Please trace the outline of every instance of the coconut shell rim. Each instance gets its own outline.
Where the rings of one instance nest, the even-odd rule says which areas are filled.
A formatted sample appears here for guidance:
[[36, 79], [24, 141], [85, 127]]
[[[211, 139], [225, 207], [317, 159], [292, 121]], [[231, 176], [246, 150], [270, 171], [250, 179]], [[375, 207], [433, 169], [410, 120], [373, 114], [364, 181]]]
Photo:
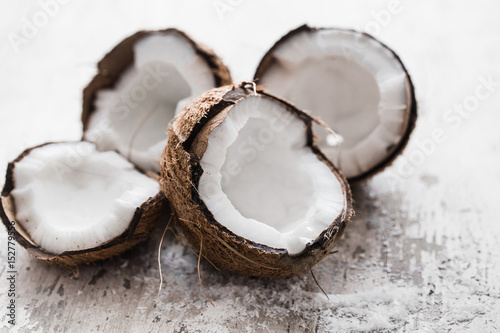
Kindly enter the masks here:
[[406, 112], [407, 116], [405, 120], [406, 125], [406, 129], [398, 143], [391, 153], [386, 156], [382, 161], [376, 164], [368, 170], [356, 176], [347, 178], [349, 182], [356, 182], [370, 178], [376, 174], [381, 172], [392, 164], [398, 156], [402, 154], [409, 142], [410, 137], [415, 127], [417, 118], [417, 105], [414, 86], [409, 73], [398, 55], [388, 46], [370, 34], [352, 29], [339, 28], [335, 27], [313, 27], [305, 24], [290, 31], [279, 39], [264, 55], [258, 65], [254, 76], [254, 80], [258, 80], [268, 69], [272, 64], [273, 60], [272, 57], [277, 48], [294, 36], [303, 32], [308, 33], [324, 30], [332, 30], [359, 33], [368, 38], [373, 40], [378, 43], [392, 54], [394, 58], [401, 66], [405, 74], [407, 82], [406, 89], [406, 94], [408, 99]]

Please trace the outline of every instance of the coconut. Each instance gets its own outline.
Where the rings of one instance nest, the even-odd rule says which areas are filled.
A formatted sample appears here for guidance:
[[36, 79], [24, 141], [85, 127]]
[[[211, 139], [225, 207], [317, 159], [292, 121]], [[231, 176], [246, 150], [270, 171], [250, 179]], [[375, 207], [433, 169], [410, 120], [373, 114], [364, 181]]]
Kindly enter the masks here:
[[82, 119], [84, 132], [83, 140], [95, 142], [99, 150], [116, 150], [142, 170], [147, 171], [159, 172], [160, 157], [167, 140], [166, 134], [168, 123], [190, 99], [212, 88], [232, 82], [229, 71], [212, 51], [194, 41], [184, 33], [173, 28], [159, 31], [140, 31], [122, 41], [98, 63], [98, 73], [84, 90]]
[[107, 258], [122, 253], [145, 239], [160, 220], [164, 206], [164, 199], [157, 181], [137, 171], [134, 166], [123, 157], [115, 152], [98, 152], [94, 144], [87, 142], [67, 142], [65, 143], [49, 143], [25, 150], [20, 156], [8, 165], [5, 184], [1, 196], [0, 217], [7, 228], [14, 224], [13, 234], [17, 242], [38, 259], [67, 266], [73, 266]]
[[195, 100], [175, 117], [169, 128], [169, 139], [162, 156], [161, 187], [170, 202], [182, 233], [195, 249], [217, 267], [245, 275], [277, 278], [295, 275], [309, 269], [331, 251], [338, 242], [352, 214], [350, 189], [346, 179], [323, 154], [314, 143], [311, 117], [285, 101], [259, 90], [253, 90], [244, 85], [230, 85], [211, 90]]
[[368, 177], [388, 166], [402, 151], [407, 143], [417, 117], [415, 95], [413, 85], [407, 71], [397, 55], [388, 47], [368, 34], [355, 31], [332, 28], [312, 28], [305, 25], [290, 32], [282, 38], [265, 54], [256, 71], [255, 77], [269, 92], [286, 99], [299, 107], [310, 111], [328, 124], [337, 135], [315, 128], [319, 136], [318, 146], [342, 171], [349, 180], [353, 181]]

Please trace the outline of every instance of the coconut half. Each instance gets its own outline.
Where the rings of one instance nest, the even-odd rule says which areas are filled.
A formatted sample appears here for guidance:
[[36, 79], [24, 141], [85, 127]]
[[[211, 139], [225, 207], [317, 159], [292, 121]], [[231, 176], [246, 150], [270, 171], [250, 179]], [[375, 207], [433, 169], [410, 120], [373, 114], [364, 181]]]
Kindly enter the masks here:
[[85, 140], [95, 142], [100, 151], [116, 150], [142, 170], [160, 172], [160, 157], [167, 140], [166, 134], [169, 121], [177, 114], [190, 99], [212, 88], [232, 82], [229, 71], [212, 51], [195, 42], [184, 33], [174, 28], [160, 31], [141, 31], [127, 38], [119, 44], [98, 63], [99, 72], [84, 90], [84, 96], [82, 120]]
[[28, 149], [8, 166], [5, 185], [2, 192], [0, 216], [7, 229], [15, 220], [15, 240], [31, 254], [39, 259], [64, 265], [73, 266], [106, 258], [123, 252], [146, 238], [151, 230], [158, 222], [165, 203], [157, 181], [137, 171], [133, 165], [116, 152], [98, 152], [94, 144], [87, 142], [72, 142], [68, 143], [50, 143]]
[[216, 266], [246, 275], [278, 278], [298, 274], [310, 268], [328, 253], [338, 242], [352, 214], [350, 190], [347, 181], [313, 143], [312, 118], [288, 103], [260, 91], [232, 85], [211, 90], [197, 99], [175, 118], [169, 129], [169, 140], [162, 157], [161, 185], [174, 210], [183, 233], [191, 244]]
[[397, 55], [389, 48], [368, 34], [355, 31], [330, 28], [314, 28], [302, 26], [284, 36], [268, 51], [259, 64], [255, 77], [269, 92], [293, 102], [297, 107], [310, 111], [329, 125], [338, 136], [318, 128], [316, 131], [319, 137], [318, 146], [342, 171], [349, 180], [357, 180], [374, 174], [390, 164], [403, 149], [407, 143], [417, 117], [414, 89], [410, 78], [404, 66]]

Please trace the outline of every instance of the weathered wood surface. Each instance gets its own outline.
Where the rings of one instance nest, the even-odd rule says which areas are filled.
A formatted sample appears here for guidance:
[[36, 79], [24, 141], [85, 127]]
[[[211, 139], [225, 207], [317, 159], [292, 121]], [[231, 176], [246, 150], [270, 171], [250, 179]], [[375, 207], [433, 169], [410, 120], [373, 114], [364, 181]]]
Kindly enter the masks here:
[[[287, 15], [274, 16], [285, 3], [206, 1], [198, 4], [151, 1], [145, 3], [85, 1], [60, 5], [59, 11], [15, 52], [8, 36], [22, 33], [23, 16], [30, 20], [42, 9], [39, 4], [1, 4], [0, 91], [0, 171], [27, 146], [55, 140], [78, 140], [81, 134], [79, 119], [81, 90], [94, 74], [93, 64], [113, 45], [127, 35], [141, 28], [180, 27], [211, 46], [227, 61], [237, 81], [250, 78], [260, 58], [271, 44], [286, 31], [308, 21], [312, 25], [343, 26], [361, 29], [380, 29], [371, 31], [397, 51], [414, 79], [420, 109], [417, 127], [404, 155], [393, 166], [371, 180], [353, 185], [356, 215], [337, 251], [314, 268], [315, 276], [330, 298], [321, 293], [310, 274], [286, 280], [271, 281], [242, 277], [218, 271], [202, 260], [203, 285], [216, 307], [211, 306], [199, 286], [196, 255], [181, 247], [171, 233], [164, 239], [161, 255], [164, 283], [160, 296], [156, 298], [159, 282], [156, 252], [162, 230], [158, 230], [145, 244], [122, 256], [93, 265], [81, 267], [77, 279], [71, 272], [39, 262], [17, 247], [17, 326], [10, 326], [5, 315], [7, 302], [6, 231], [0, 231], [0, 278], [1, 330], [23, 332], [295, 332], [366, 331], [494, 332], [500, 329], [500, 265], [498, 243], [500, 236], [499, 210], [500, 200], [500, 70], [499, 3], [492, 1], [429, 1], [402, 1], [397, 10], [385, 21], [377, 14], [391, 9], [390, 1], [345, 1], [296, 4], [287, 9]], [[229, 4], [224, 13], [217, 9], [217, 3]]]

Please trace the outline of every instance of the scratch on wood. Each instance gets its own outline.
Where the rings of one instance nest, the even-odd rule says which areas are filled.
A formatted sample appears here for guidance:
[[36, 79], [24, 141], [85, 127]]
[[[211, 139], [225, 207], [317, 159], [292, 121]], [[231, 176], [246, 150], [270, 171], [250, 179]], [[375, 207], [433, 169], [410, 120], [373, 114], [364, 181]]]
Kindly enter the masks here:
[[48, 296], [51, 296], [52, 293], [60, 278], [60, 275], [58, 275], [55, 280], [53, 284], [48, 287]]
[[58, 289], [57, 291], [57, 295], [58, 293], [62, 298], [64, 295], [64, 288], [63, 284], [61, 284]]
[[131, 287], [130, 280], [125, 278], [123, 283], [123, 287], [126, 289], [130, 289]]
[[106, 273], [107, 272], [106, 269], [100, 269], [98, 273], [94, 275], [89, 283], [89, 285], [95, 285], [99, 279], [101, 279]]

